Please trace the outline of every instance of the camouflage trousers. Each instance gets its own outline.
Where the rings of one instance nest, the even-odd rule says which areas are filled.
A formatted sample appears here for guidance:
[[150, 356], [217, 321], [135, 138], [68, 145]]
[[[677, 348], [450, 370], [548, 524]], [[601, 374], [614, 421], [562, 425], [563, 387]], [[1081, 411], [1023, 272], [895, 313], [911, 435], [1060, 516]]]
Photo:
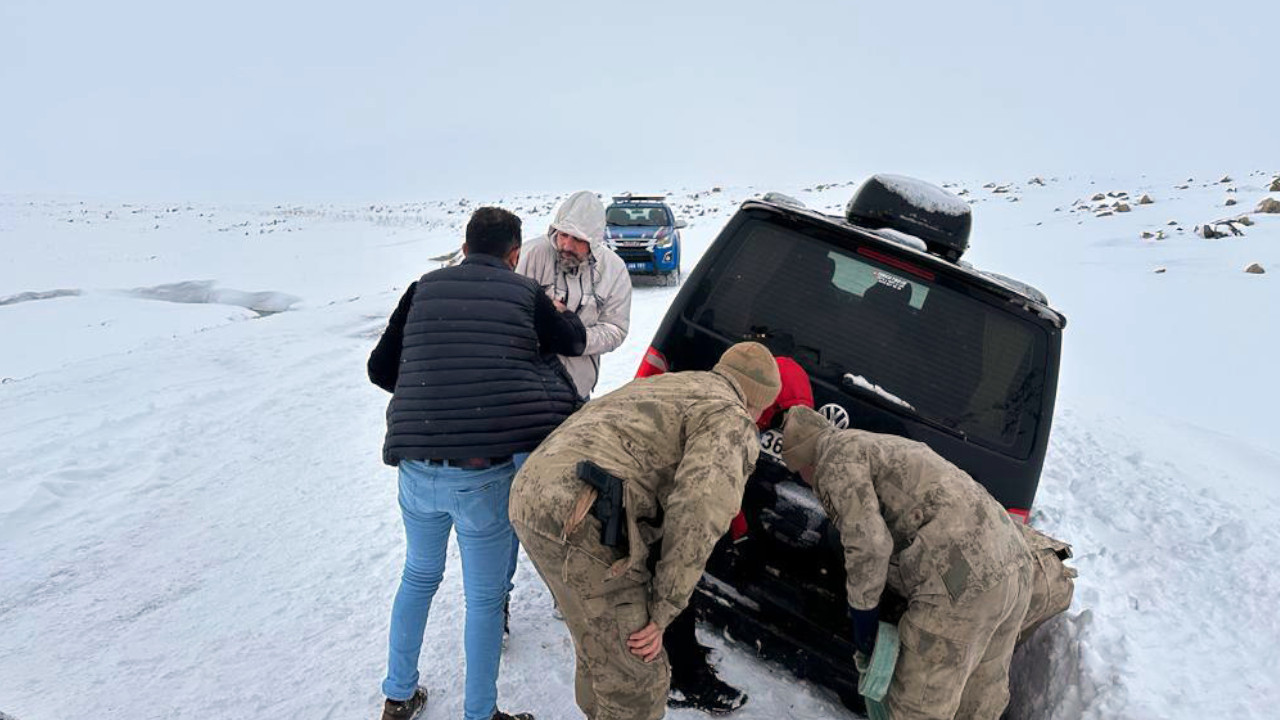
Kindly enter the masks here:
[[892, 720], [997, 720], [1009, 702], [1009, 671], [1011, 659], [1032, 592], [1032, 568], [1024, 563], [994, 587], [953, 604], [948, 594], [914, 596], [899, 624], [900, 653], [886, 700]]
[[617, 554], [599, 543], [599, 522], [589, 515], [566, 541], [546, 536], [522, 523], [513, 523], [520, 542], [561, 609], [574, 643], [576, 659], [575, 694], [577, 704], [589, 720], [655, 720], [664, 716], [671, 675], [665, 651], [649, 664], [632, 654], [626, 645], [629, 636], [649, 623], [648, 602], [650, 579], [648, 571], [632, 569], [612, 578], [609, 569]]

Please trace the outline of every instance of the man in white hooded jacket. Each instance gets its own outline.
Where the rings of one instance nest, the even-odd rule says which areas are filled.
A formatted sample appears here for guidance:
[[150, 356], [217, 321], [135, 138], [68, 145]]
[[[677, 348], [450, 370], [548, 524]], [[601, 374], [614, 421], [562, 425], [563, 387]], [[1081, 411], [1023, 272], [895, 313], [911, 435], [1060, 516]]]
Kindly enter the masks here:
[[[571, 195], [560, 205], [546, 234], [525, 243], [515, 271], [538, 282], [560, 311], [569, 310], [576, 314], [586, 330], [586, 346], [581, 356], [559, 356], [580, 398], [586, 400], [594, 390], [599, 376], [600, 356], [619, 347], [625, 339], [629, 329], [632, 286], [624, 261], [603, 244], [605, 225], [605, 208], [593, 192], [580, 191]], [[514, 589], [513, 580], [518, 558], [518, 539], [513, 537], [508, 582], [508, 594]], [[503, 632], [509, 632], [510, 599], [503, 609], [507, 620]], [[518, 469], [529, 455], [522, 453], [513, 457]]]
[[598, 382], [600, 356], [619, 347], [628, 334], [632, 287], [625, 264], [617, 254], [603, 244], [605, 225], [605, 209], [600, 200], [590, 191], [580, 191], [573, 194], [560, 205], [545, 236], [526, 243], [515, 272], [534, 279], [555, 302], [576, 314], [586, 328], [587, 338], [585, 351], [581, 356], [561, 358], [581, 397], [588, 398]]

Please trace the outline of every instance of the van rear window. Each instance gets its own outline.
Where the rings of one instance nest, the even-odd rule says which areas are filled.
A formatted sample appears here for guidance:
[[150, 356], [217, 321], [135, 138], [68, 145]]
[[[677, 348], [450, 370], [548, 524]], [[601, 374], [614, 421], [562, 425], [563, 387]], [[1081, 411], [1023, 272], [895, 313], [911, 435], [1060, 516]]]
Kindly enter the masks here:
[[684, 309], [684, 319], [732, 340], [767, 335], [776, 353], [792, 355], [813, 378], [839, 388], [879, 386], [882, 396], [897, 398], [898, 412], [914, 413], [980, 443], [1020, 457], [1030, 455], [1043, 396], [1047, 347], [1045, 333], [1031, 322], [953, 288], [957, 280], [928, 273], [912, 273], [877, 260], [873, 254], [856, 253], [766, 221], [748, 220], [715, 258], [708, 274]]

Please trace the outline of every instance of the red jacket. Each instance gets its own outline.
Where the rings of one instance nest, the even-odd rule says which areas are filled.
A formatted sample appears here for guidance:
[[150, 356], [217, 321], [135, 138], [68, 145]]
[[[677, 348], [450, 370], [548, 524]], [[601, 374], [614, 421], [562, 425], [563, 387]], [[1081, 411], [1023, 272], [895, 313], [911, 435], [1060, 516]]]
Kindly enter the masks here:
[[[774, 419], [791, 407], [802, 405], [810, 408], [814, 407], [812, 388], [807, 374], [791, 357], [776, 357], [781, 381], [781, 389], [774, 403], [763, 412], [757, 424], [761, 431], [767, 430]], [[744, 537], [749, 530], [744, 514], [740, 512], [732, 521], [729, 532], [731, 539], [736, 541]]]
[[814, 407], [813, 391], [807, 374], [791, 357], [776, 357], [781, 380], [781, 389], [773, 405], [767, 408], [756, 423], [761, 431], [769, 428], [775, 416], [794, 406], [802, 405], [810, 408]]

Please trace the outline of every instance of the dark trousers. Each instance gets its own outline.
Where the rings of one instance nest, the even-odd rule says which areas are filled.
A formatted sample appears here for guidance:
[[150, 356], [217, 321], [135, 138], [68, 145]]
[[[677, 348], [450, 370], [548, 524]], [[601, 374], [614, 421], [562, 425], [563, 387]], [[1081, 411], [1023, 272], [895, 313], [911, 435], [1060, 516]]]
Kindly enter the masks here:
[[692, 607], [687, 607], [667, 627], [663, 637], [663, 645], [667, 653], [673, 676], [683, 676], [693, 669], [706, 662], [706, 648], [697, 642], [695, 627], [695, 614]]

